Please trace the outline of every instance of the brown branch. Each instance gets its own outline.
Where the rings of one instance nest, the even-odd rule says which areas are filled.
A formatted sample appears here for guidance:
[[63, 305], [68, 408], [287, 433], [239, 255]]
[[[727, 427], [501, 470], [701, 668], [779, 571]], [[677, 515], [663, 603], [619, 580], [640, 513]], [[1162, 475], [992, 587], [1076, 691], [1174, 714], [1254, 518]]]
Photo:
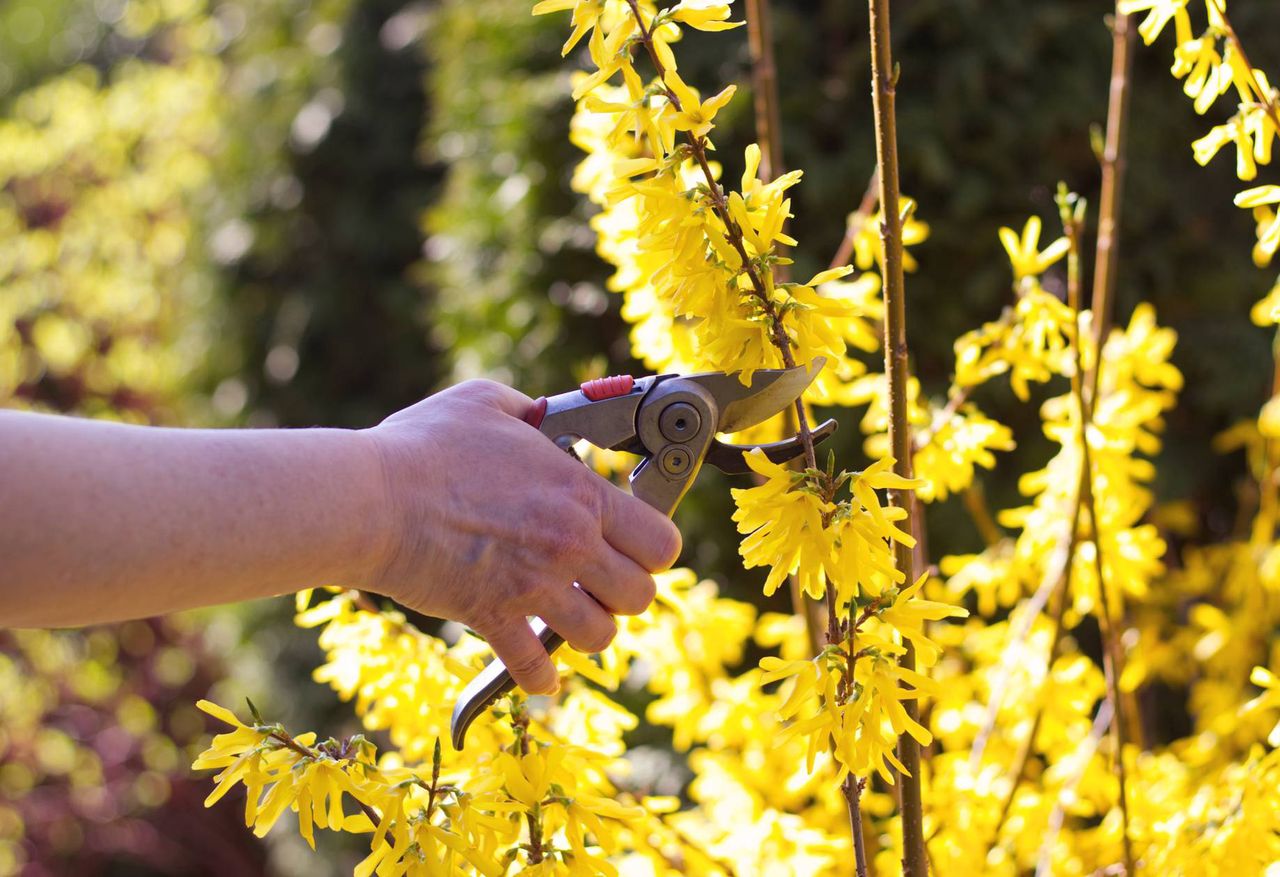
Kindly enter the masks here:
[[[747, 276], [755, 295], [771, 329], [771, 337], [786, 367], [791, 369], [796, 365], [791, 349], [791, 345], [775, 306], [768, 296], [767, 289], [746, 250], [741, 230], [730, 216], [723, 191], [716, 180], [707, 160], [707, 139], [687, 133], [686, 138], [692, 155], [702, 171], [707, 184], [713, 210], [725, 226], [727, 239], [737, 252], [742, 263], [742, 270]], [[663, 85], [664, 96], [677, 111], [683, 111], [679, 98], [671, 88], [665, 85], [665, 68], [655, 50], [651, 30], [645, 22], [636, 0], [627, 0], [638, 27], [640, 38]], [[797, 399], [794, 405], [799, 428], [799, 436], [804, 447], [806, 464], [809, 468], [818, 469], [814, 443], [802, 399]]]
[[[895, 104], [897, 74], [892, 61], [890, 39], [889, 0], [869, 0], [873, 102], [882, 221], [879, 229], [883, 246], [883, 269], [885, 312], [884, 354], [890, 404], [889, 439], [895, 461], [894, 472], [901, 477], [912, 478], [912, 445], [907, 403], [908, 349], [906, 340], [902, 229], [900, 209]], [[925, 877], [929, 872], [924, 843], [919, 744], [907, 733], [899, 735], [898, 753], [905, 770], [898, 782], [903, 839], [903, 870], [905, 877]], [[909, 585], [913, 580], [913, 548], [895, 543], [896, 564]], [[912, 514], [912, 493], [906, 490], [890, 490], [890, 504]], [[904, 669], [915, 670], [915, 651], [908, 641], [899, 663]], [[919, 716], [918, 700], [909, 698], [903, 705], [913, 722]]]
[[[754, 112], [757, 138], [762, 154], [760, 177], [766, 183], [775, 179], [785, 171], [783, 154], [779, 99], [772, 33], [770, 0], [747, 0], [746, 12], [752, 68]], [[793, 613], [804, 618], [811, 652], [815, 655], [822, 649], [821, 607], [804, 593], [798, 575], [790, 574], [788, 580]], [[773, 267], [774, 279], [785, 281], [787, 277], [786, 266], [780, 264]]]
[[1119, 249], [1118, 232], [1121, 219], [1122, 194], [1126, 163], [1125, 153], [1131, 92], [1131, 69], [1136, 30], [1129, 15], [1120, 14], [1118, 0], [1113, 25], [1113, 55], [1105, 141], [1101, 158], [1102, 170], [1092, 303], [1094, 341], [1098, 354], [1088, 376], [1089, 397], [1096, 396], [1102, 348], [1108, 335], [1112, 321]]
[[753, 92], [757, 138], [762, 151], [762, 159], [760, 171], [762, 180], [768, 182], [782, 175], [785, 167], [782, 148], [782, 132], [776, 70], [773, 46], [770, 0], [746, 0], [746, 17], [752, 66]]
[[829, 266], [833, 269], [848, 264], [852, 256], [856, 239], [865, 224], [871, 217], [878, 203], [879, 193], [878, 168], [872, 172], [858, 208], [848, 220], [843, 238]]
[[1074, 506], [1071, 533], [1067, 553], [1067, 564], [1062, 574], [1058, 577], [1053, 591], [1052, 630], [1046, 666], [1046, 677], [1031, 728], [1015, 760], [1010, 787], [1002, 802], [1001, 810], [992, 835], [993, 842], [999, 842], [1000, 835], [1035, 747], [1045, 710], [1047, 697], [1053, 685], [1052, 670], [1061, 650], [1065, 609], [1070, 599], [1075, 553], [1078, 548], [1082, 510], [1080, 494], [1078, 489]]
[[986, 547], [991, 548], [998, 544], [1002, 538], [1001, 532], [989, 508], [982, 483], [979, 479], [975, 478], [969, 487], [962, 492], [961, 497], [962, 501]]
[[860, 798], [866, 782], [865, 778], [855, 779], [851, 774], [846, 777], [843, 786], [844, 794], [848, 804], [851, 832], [853, 837], [855, 849], [855, 864], [857, 877], [868, 877], [868, 865], [866, 848], [862, 825]]
[[526, 816], [530, 840], [528, 851], [528, 864], [534, 864], [543, 863], [542, 832], [540, 821], [533, 811], [527, 811]]
[[358, 590], [352, 592], [353, 596], [352, 600], [355, 606], [369, 613], [376, 615], [383, 615], [381, 608], [374, 603], [367, 593]]
[[[1122, 821], [1123, 856], [1127, 874], [1134, 874], [1127, 793], [1127, 772], [1124, 760], [1125, 736], [1125, 720], [1119, 687], [1120, 645], [1115, 629], [1116, 614], [1112, 610], [1104, 570], [1102, 555], [1102, 528], [1093, 487], [1094, 473], [1088, 432], [1092, 417], [1091, 399], [1085, 392], [1084, 360], [1081, 341], [1083, 333], [1080, 323], [1079, 240], [1083, 222], [1081, 209], [1073, 218], [1071, 205], [1064, 199], [1061, 207], [1068, 244], [1068, 305], [1073, 311], [1071, 338], [1075, 364], [1071, 381], [1073, 395], [1077, 401], [1081, 468], [1080, 493], [1092, 527], [1095, 569], [1100, 597], [1100, 624], [1103, 642], [1103, 663], [1108, 695], [1115, 714], [1111, 727], [1115, 750], [1115, 764]], [[1100, 347], [1093, 373], [1095, 381], [1100, 371], [1101, 353]]]
[[[1057, 569], [1055, 564], [1046, 568], [1044, 576], [1012, 632], [1009, 645], [1004, 648], [1006, 652], [1019, 648], [1029, 635], [1036, 619], [1052, 595], [1061, 589], [1075, 549], [1078, 530], [1073, 523], [1065, 552], [1053, 556], [1063, 558], [1061, 569]], [[991, 694], [988, 700], [984, 722], [975, 736], [970, 755], [971, 770], [976, 772], [980, 765], [988, 741], [994, 729], [1011, 672], [1006, 662], [1001, 665], [1002, 671], [993, 685]], [[1073, 521], [1079, 521], [1079, 500], [1077, 499]]]

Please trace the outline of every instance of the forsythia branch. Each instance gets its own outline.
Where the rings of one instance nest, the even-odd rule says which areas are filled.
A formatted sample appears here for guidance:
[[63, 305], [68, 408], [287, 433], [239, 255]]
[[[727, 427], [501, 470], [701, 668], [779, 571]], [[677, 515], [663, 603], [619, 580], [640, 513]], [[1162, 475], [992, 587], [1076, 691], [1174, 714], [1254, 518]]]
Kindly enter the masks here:
[[[741, 230], [730, 214], [722, 191], [708, 162], [705, 138], [690, 133], [687, 139], [693, 156], [703, 173], [711, 196], [713, 208], [725, 226], [728, 240], [741, 257], [743, 270], [747, 275], [753, 290], [769, 320], [772, 339], [787, 368], [796, 366], [789, 339], [783, 328], [781, 318], [769, 297], [766, 287], [747, 252]], [[665, 82], [665, 68], [654, 46], [652, 33], [645, 21], [636, 0], [627, 0], [637, 25], [641, 41], [645, 47], [660, 79]], [[796, 399], [795, 406], [800, 436], [805, 452], [806, 465], [812, 469], [818, 468], [814, 443], [802, 399]], [[684, 110], [679, 97], [670, 86], [664, 85], [664, 94], [678, 111]]]
[[[907, 405], [908, 353], [905, 326], [905, 302], [903, 260], [902, 223], [900, 210], [895, 107], [896, 70], [891, 62], [889, 0], [869, 0], [874, 115], [882, 213], [881, 235], [884, 255], [883, 273], [885, 310], [884, 354], [890, 404], [889, 437], [896, 475], [908, 479], [912, 478], [913, 456]], [[898, 778], [903, 838], [903, 872], [908, 877], [922, 877], [929, 872], [923, 832], [919, 743], [907, 733], [899, 735], [899, 758], [905, 769]], [[898, 542], [895, 546], [896, 565], [909, 582], [914, 580], [912, 547]], [[916, 511], [911, 491], [890, 490], [890, 503], [908, 512]], [[909, 641], [899, 663], [906, 670], [915, 671], [915, 649]], [[904, 705], [911, 720], [918, 719], [918, 704], [910, 699]]]

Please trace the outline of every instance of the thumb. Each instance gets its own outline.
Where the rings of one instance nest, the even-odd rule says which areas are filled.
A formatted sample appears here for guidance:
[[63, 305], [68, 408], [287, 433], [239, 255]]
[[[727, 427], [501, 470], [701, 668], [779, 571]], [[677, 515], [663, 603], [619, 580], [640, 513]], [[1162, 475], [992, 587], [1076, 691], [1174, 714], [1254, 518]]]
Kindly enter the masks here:
[[477, 379], [467, 381], [454, 388], [455, 392], [465, 399], [489, 406], [518, 419], [523, 419], [533, 405], [533, 400], [518, 390], [494, 381]]

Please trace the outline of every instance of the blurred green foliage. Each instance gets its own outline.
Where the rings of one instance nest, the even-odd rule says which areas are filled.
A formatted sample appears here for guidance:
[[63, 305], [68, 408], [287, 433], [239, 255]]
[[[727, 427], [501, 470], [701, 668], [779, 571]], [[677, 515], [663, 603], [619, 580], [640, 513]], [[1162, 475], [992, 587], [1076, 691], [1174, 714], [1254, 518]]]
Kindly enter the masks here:
[[[637, 370], [586, 223], [590, 214], [568, 183], [578, 152], [568, 141], [569, 75], [559, 55], [563, 23], [529, 16], [529, 2], [493, 0], [9, 0], [0, 7], [0, 403], [150, 422], [365, 426], [451, 380], [487, 373], [537, 396], [609, 370]], [[995, 231], [1038, 212], [1054, 228], [1052, 194], [1059, 178], [1094, 201], [1099, 174], [1088, 131], [1105, 117], [1110, 58], [1107, 3], [913, 0], [894, 7], [902, 184], [933, 233], [915, 252], [922, 269], [908, 280], [910, 336], [917, 369], [929, 393], [946, 388], [954, 337], [997, 314], [1009, 297], [1009, 274]], [[1120, 276], [1120, 319], [1142, 298], [1181, 334], [1176, 362], [1189, 378], [1182, 405], [1173, 417], [1158, 490], [1163, 498], [1193, 497], [1211, 528], [1224, 528], [1235, 461], [1204, 457], [1211, 436], [1264, 401], [1269, 359], [1267, 337], [1248, 323], [1247, 308], [1271, 284], [1249, 262], [1249, 219], [1229, 202], [1236, 185], [1226, 158], [1201, 171], [1186, 146], [1210, 124], [1192, 113], [1165, 70], [1167, 51], [1138, 51]], [[795, 198], [798, 275], [826, 266], [873, 167], [865, 8], [837, 0], [773, 0], [787, 164], [807, 171]], [[286, 600], [222, 613], [210, 623], [222, 653], [234, 653], [234, 689], [272, 698], [273, 715], [343, 733], [332, 699], [316, 686], [298, 686], [318, 657], [308, 635], [293, 632]], [[727, 176], [740, 173], [742, 149], [753, 137], [745, 31], [713, 38], [693, 34], [681, 53], [682, 73], [703, 89], [737, 81], [745, 93], [720, 116], [717, 137]], [[755, 580], [738, 568], [726, 480], [710, 473], [680, 511], [690, 565], [732, 580], [734, 597], [758, 593]], [[1280, 71], [1280, 33], [1263, 4], [1241, 4], [1232, 12], [1258, 66]], [[974, 546], [976, 535], [953, 503], [932, 510], [933, 554]], [[986, 483], [996, 506], [1012, 500], [1011, 470], [1039, 462], [1047, 450], [1032, 439]], [[1036, 435], [1035, 414], [993, 389], [979, 402], [1025, 438]], [[842, 454], [858, 453], [858, 424], [848, 421], [837, 437]], [[17, 643], [6, 640], [0, 660], [23, 661]], [[285, 873], [292, 852], [279, 847], [272, 867]], [[98, 639], [85, 639], [69, 653], [89, 655]], [[14, 831], [0, 814], [0, 839]]]

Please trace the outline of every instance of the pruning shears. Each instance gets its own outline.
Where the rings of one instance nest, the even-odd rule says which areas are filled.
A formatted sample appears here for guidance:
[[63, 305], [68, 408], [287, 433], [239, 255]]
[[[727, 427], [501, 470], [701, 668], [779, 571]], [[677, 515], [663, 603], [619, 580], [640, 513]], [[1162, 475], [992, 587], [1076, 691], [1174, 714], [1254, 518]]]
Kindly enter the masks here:
[[[735, 373], [711, 372], [689, 375], [668, 374], [636, 378], [620, 375], [591, 380], [572, 391], [536, 400], [524, 419], [569, 454], [580, 439], [600, 448], [635, 453], [642, 458], [628, 478], [632, 494], [670, 517], [687, 492], [705, 462], [731, 475], [749, 472], [742, 454], [758, 448], [774, 463], [798, 458], [805, 450], [798, 437], [760, 445], [732, 445], [717, 440], [715, 434], [737, 432], [764, 421], [793, 404], [816, 377], [826, 361], [820, 357], [808, 366], [756, 370], [745, 385]], [[451, 733], [454, 749], [462, 750], [469, 726], [489, 705], [516, 685], [507, 667], [496, 657], [467, 685], [452, 714]], [[540, 619], [533, 620], [532, 629], [550, 654], [565, 641]], [[836, 422], [830, 419], [811, 431], [814, 442], [820, 442], [836, 431]]]

